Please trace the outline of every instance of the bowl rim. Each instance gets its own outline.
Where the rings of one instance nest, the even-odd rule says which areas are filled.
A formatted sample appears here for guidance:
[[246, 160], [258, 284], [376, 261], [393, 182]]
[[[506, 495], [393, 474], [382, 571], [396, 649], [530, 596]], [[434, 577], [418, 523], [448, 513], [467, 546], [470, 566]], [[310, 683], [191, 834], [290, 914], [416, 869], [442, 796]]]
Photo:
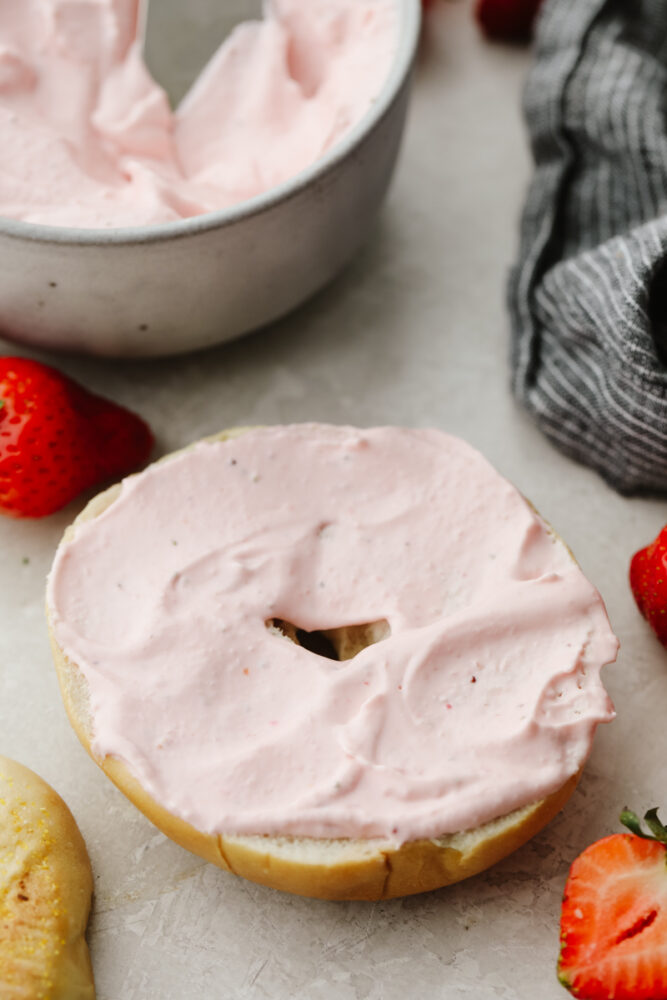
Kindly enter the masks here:
[[44, 243], [67, 245], [104, 245], [117, 246], [157, 242], [184, 237], [234, 224], [250, 216], [259, 215], [311, 185], [345, 159], [384, 116], [396, 98], [411, 70], [419, 39], [421, 23], [421, 0], [393, 0], [399, 14], [397, 30], [398, 42], [390, 71], [379, 93], [362, 117], [322, 156], [305, 168], [275, 187], [229, 207], [181, 219], [147, 225], [104, 228], [90, 228], [48, 225], [0, 216], [0, 236]]

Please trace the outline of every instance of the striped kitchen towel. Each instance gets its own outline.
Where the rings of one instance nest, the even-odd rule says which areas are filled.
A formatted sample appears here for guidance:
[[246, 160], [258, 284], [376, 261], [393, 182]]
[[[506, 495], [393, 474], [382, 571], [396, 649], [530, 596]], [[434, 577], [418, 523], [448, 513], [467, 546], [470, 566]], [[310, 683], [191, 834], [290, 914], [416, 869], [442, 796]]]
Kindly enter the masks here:
[[546, 0], [538, 25], [535, 63], [526, 85], [525, 106], [536, 169], [523, 216], [519, 260], [511, 275], [509, 297], [512, 325], [512, 389], [551, 440], [567, 454], [597, 470], [620, 493], [667, 493], [667, 0]]

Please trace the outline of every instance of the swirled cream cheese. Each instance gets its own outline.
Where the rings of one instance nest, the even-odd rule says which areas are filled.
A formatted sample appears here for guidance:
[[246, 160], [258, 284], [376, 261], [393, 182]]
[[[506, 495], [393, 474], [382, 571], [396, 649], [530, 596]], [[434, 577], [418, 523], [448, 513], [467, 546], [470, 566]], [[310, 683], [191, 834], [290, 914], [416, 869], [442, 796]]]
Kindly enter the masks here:
[[223, 44], [174, 114], [143, 62], [138, 29], [138, 0], [1, 0], [0, 5], [0, 215], [45, 224], [84, 227], [114, 227], [165, 222], [230, 206], [274, 187], [314, 162], [365, 114], [387, 78], [396, 44], [397, 18], [394, 0], [266, 0], [265, 20], [240, 24]]
[[[100, 516], [79, 525], [58, 551], [49, 581], [48, 604], [55, 640], [89, 685], [95, 755], [119, 757], [156, 800], [203, 832], [291, 834], [318, 837], [386, 837], [399, 842], [471, 828], [552, 793], [583, 765], [597, 724], [614, 717], [599, 671], [618, 651], [600, 596], [527, 501], [470, 446], [439, 431], [297, 425], [253, 430], [226, 442], [202, 443], [125, 481], [119, 496]], [[390, 634], [343, 662], [320, 656], [266, 626], [278, 618], [308, 633], [383, 620]]]

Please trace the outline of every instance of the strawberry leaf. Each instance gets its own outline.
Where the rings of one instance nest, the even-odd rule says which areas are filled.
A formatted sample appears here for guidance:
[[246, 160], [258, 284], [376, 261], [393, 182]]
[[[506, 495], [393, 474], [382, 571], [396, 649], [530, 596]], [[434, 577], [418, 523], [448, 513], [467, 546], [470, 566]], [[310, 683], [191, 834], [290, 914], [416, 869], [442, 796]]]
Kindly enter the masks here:
[[625, 807], [620, 814], [620, 822], [630, 830], [635, 835], [645, 839], [652, 839], [641, 830], [641, 823], [637, 815]]
[[657, 841], [667, 844], [667, 829], [658, 818], [658, 811], [656, 807], [646, 812], [644, 819], [647, 825], [652, 832]]
[[667, 845], [667, 829], [658, 818], [658, 809], [654, 808], [647, 811], [644, 816], [644, 821], [652, 833], [645, 833], [642, 829], [641, 822], [636, 814], [625, 807], [620, 816], [620, 822], [630, 830], [633, 834], [644, 839], [657, 841]]

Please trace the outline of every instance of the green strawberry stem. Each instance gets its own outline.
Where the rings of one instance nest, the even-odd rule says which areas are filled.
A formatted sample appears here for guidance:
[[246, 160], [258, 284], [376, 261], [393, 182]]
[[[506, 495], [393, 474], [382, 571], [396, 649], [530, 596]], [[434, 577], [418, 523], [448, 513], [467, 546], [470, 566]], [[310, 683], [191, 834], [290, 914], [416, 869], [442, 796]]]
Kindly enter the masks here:
[[644, 821], [651, 831], [651, 833], [645, 833], [641, 827], [641, 822], [635, 813], [625, 808], [624, 808], [620, 816], [620, 822], [629, 829], [636, 835], [642, 838], [657, 841], [667, 845], [667, 829], [658, 818], [658, 809], [654, 808], [647, 811], [644, 816]]

